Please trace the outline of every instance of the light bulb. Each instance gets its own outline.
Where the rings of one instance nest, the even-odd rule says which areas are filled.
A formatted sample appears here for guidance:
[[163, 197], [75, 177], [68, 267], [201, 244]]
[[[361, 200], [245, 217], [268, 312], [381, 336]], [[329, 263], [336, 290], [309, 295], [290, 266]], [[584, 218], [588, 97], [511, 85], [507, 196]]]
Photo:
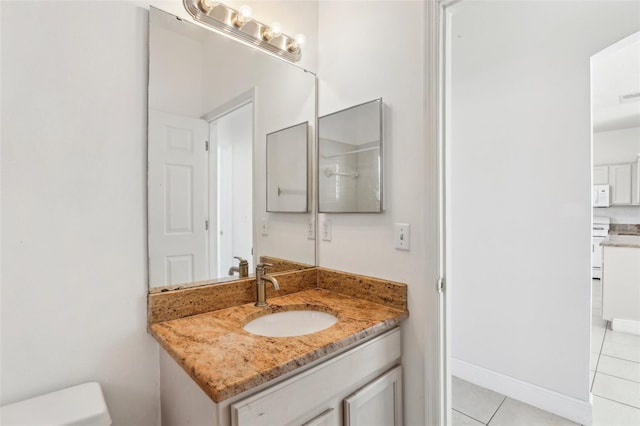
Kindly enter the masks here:
[[244, 5], [239, 8], [237, 20], [243, 24], [249, 22], [251, 19], [252, 11], [251, 7], [247, 5]]
[[271, 32], [273, 38], [279, 37], [282, 33], [282, 28], [281, 24], [277, 22], [273, 22], [270, 28], [270, 32]]
[[306, 37], [302, 34], [298, 34], [288, 43], [287, 48], [287, 50], [291, 53], [292, 53], [296, 54], [300, 52], [301, 48], [305, 43], [306, 41]]
[[211, 11], [216, 5], [217, 7], [218, 2], [213, 0], [200, 0], [198, 3], [199, 7], [203, 12], [207, 13]]
[[267, 41], [270, 41], [275, 38], [279, 37], [282, 33], [282, 31], [281, 24], [277, 22], [273, 22], [271, 26], [264, 29], [262, 33], [262, 38]]
[[305, 45], [306, 41], [306, 36], [303, 34], [297, 34], [296, 36], [295, 34], [294, 40], [298, 47], [299, 48], [303, 47]]

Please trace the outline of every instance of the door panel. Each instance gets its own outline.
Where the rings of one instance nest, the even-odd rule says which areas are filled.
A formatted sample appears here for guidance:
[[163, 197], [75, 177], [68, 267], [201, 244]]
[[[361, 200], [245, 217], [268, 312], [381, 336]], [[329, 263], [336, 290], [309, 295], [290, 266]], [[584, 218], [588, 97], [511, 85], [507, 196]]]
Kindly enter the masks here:
[[149, 198], [149, 278], [152, 286], [172, 285], [207, 279], [209, 275], [207, 258], [208, 246], [205, 221], [208, 217], [208, 200], [206, 180], [208, 173], [207, 153], [205, 148], [208, 132], [208, 124], [203, 120], [170, 114], [151, 110], [149, 116], [149, 165], [148, 176]]

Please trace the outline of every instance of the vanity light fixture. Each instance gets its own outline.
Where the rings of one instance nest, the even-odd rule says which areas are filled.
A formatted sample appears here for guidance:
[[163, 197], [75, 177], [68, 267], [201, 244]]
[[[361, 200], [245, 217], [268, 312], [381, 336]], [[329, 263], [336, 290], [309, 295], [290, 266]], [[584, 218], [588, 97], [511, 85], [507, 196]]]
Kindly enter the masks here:
[[282, 33], [281, 25], [275, 22], [269, 26], [252, 18], [252, 12], [250, 6], [243, 6], [236, 10], [222, 3], [212, 0], [183, 0], [184, 7], [195, 20], [222, 32], [235, 37], [246, 43], [253, 45], [294, 62], [300, 61], [301, 51], [306, 39], [302, 33], [292, 37]]

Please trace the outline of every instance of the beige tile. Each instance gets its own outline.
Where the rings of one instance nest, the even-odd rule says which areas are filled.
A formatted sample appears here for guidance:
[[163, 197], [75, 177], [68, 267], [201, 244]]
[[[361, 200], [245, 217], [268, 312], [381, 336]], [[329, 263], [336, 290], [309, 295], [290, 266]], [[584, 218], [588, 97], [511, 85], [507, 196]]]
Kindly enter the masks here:
[[569, 420], [513, 399], [507, 398], [489, 423], [489, 426], [530, 426], [534, 425], [555, 426], [573, 426], [578, 424]]
[[611, 357], [602, 354], [598, 363], [597, 371], [603, 373], [613, 376], [637, 382], [640, 382], [640, 363], [635, 362]]
[[456, 377], [452, 377], [452, 408], [485, 424], [489, 421], [505, 398], [503, 395], [497, 393], [460, 379]]
[[593, 394], [607, 399], [640, 408], [640, 383], [627, 380], [597, 372], [595, 378], [592, 392]]
[[455, 410], [452, 410], [452, 426], [484, 426], [485, 424], [478, 421], [459, 412]]
[[596, 396], [593, 396], [592, 426], [636, 426], [640, 425], [640, 409]]

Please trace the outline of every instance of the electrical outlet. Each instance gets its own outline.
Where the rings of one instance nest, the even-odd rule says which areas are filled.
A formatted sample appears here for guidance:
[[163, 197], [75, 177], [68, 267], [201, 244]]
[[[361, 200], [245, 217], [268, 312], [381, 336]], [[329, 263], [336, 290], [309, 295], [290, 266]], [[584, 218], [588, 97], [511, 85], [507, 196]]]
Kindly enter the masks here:
[[307, 239], [310, 240], [315, 240], [315, 230], [314, 221], [312, 220], [310, 220], [307, 225]]
[[264, 236], [268, 236], [269, 234], [269, 230], [270, 230], [268, 221], [265, 217], [261, 222], [261, 234]]
[[395, 248], [399, 250], [403, 250], [410, 251], [410, 225], [406, 223], [396, 223], [394, 226], [394, 236]]
[[332, 237], [332, 232], [331, 223], [329, 220], [325, 220], [322, 224], [322, 240], [325, 241], [331, 241]]

